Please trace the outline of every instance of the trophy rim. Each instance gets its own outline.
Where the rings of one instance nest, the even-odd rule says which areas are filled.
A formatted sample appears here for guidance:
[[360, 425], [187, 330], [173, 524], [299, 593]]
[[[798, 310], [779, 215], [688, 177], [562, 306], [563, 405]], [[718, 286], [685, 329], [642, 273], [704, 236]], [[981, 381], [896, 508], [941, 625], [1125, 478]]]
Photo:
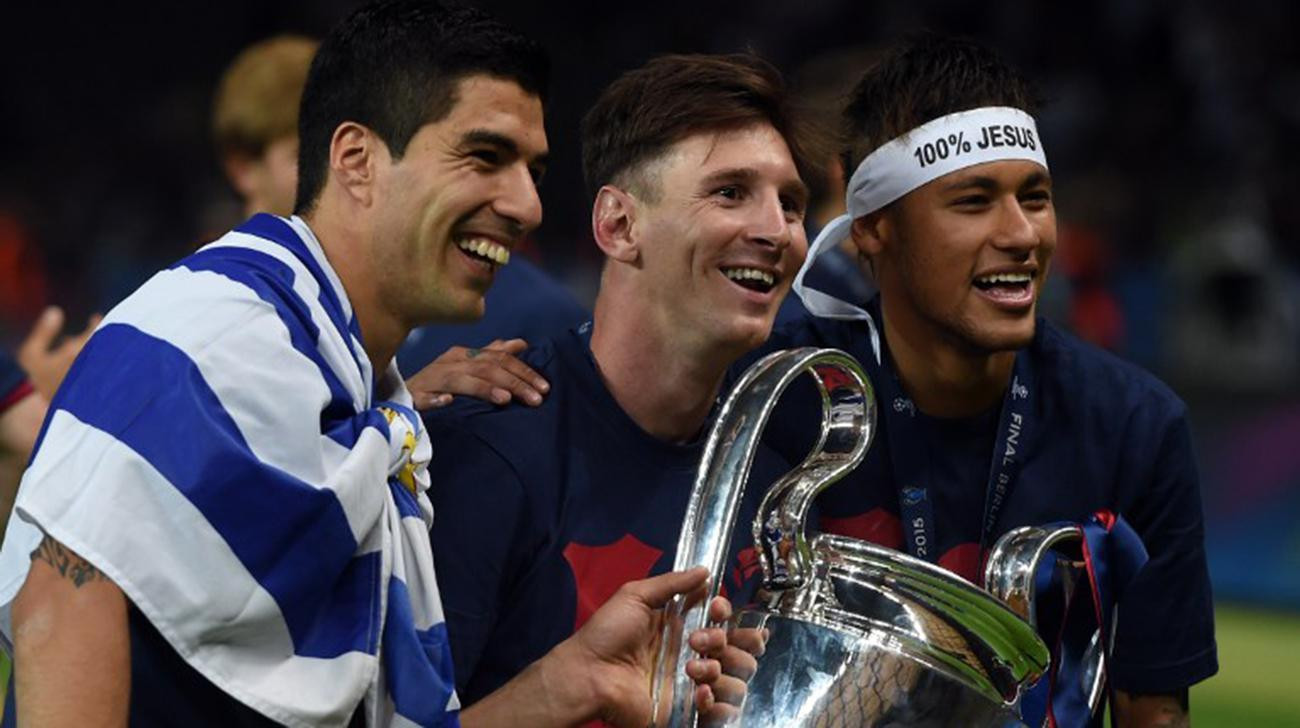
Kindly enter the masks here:
[[[1050, 652], [1032, 624], [991, 593], [976, 586], [950, 570], [896, 550], [851, 537], [823, 533], [814, 538], [813, 549], [824, 558], [828, 577], [835, 583], [851, 582], [871, 589], [906, 608], [920, 607], [950, 626], [960, 626], [986, 653], [982, 656], [950, 650], [912, 634], [891, 623], [881, 621], [834, 603], [834, 595], [824, 595], [831, 602], [813, 606], [850, 628], [862, 624], [894, 634], [905, 644], [915, 645], [916, 651], [949, 667], [990, 698], [1013, 705], [1025, 685], [1040, 679], [1050, 664]], [[810, 613], [812, 609], [802, 608], [800, 613]]]

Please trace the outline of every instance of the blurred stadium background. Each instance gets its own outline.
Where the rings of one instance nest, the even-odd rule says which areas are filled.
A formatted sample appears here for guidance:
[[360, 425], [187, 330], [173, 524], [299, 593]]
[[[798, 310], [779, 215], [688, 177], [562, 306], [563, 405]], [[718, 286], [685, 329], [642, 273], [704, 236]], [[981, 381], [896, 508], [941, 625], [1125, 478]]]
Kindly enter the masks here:
[[[547, 118], [553, 160], [542, 192], [547, 219], [527, 252], [589, 303], [596, 283], [597, 251], [590, 242], [576, 140], [577, 121], [603, 84], [656, 53], [757, 51], [815, 94], [834, 75], [900, 34], [924, 28], [970, 35], [994, 46], [1041, 83], [1049, 104], [1040, 121], [1056, 180], [1062, 240], [1054, 280], [1045, 295], [1045, 313], [1163, 377], [1189, 402], [1199, 446], [1211, 566], [1217, 605], [1222, 674], [1192, 691], [1196, 725], [1300, 725], [1300, 416], [1300, 107], [1300, 6], [1276, 1], [1031, 3], [1022, 1], [875, 3], [823, 0], [746, 2], [566, 3], [484, 0], [479, 3], [535, 35], [554, 55], [554, 82]], [[71, 325], [108, 308], [154, 271], [239, 221], [239, 207], [221, 176], [209, 138], [212, 90], [223, 67], [244, 45], [283, 31], [320, 35], [357, 3], [347, 0], [278, 2], [166, 3], [154, 1], [124, 4], [23, 3], [6, 9], [6, 40], [0, 47], [5, 106], [0, 131], [0, 345], [13, 346], [48, 302], [69, 308]]]

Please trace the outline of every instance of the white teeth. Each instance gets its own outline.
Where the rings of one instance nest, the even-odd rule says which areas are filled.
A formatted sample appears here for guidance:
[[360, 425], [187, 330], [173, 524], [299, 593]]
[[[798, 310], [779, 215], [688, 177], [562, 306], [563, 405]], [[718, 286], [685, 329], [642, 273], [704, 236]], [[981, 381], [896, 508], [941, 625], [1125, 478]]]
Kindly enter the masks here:
[[724, 275], [733, 280], [757, 280], [763, 282], [766, 286], [771, 286], [775, 284], [775, 276], [768, 272], [751, 268], [730, 268], [723, 270]]
[[1017, 284], [1027, 284], [1032, 280], [1032, 276], [1025, 273], [1006, 273], [1002, 274], [994, 274], [977, 277], [976, 282], [992, 285], [1004, 283]]
[[510, 256], [510, 252], [508, 248], [488, 238], [477, 237], [458, 240], [456, 244], [462, 249], [479, 255], [502, 265], [508, 263]]

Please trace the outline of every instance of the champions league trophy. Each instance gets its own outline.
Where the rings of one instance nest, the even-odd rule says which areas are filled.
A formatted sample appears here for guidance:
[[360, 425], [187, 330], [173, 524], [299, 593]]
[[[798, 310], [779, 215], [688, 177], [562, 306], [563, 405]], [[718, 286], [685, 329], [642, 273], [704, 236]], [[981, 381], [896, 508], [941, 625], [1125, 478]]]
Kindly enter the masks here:
[[[891, 726], [1022, 726], [1017, 706], [1022, 690], [1035, 682], [1049, 666], [1049, 651], [1032, 626], [1034, 574], [1051, 547], [1077, 536], [1077, 529], [1018, 529], [1001, 538], [989, 557], [986, 592], [932, 563], [860, 540], [828, 534], [808, 534], [804, 524], [815, 495], [860, 464], [875, 434], [876, 404], [873, 390], [858, 362], [839, 350], [806, 348], [773, 353], [747, 370], [725, 403], [709, 435], [682, 528], [675, 569], [703, 564], [711, 570], [711, 596], [717, 596], [739, 505], [759, 437], [781, 393], [804, 372], [816, 379], [823, 405], [820, 437], [802, 464], [768, 488], [752, 527], [763, 573], [760, 605], [739, 612], [730, 628], [763, 630], [765, 645], [737, 716], [724, 725], [760, 728]], [[707, 600], [692, 605], [679, 596], [669, 607], [653, 687], [656, 726], [696, 726], [692, 684], [681, 668], [693, 655], [685, 636], [707, 624]], [[1099, 694], [1102, 677], [1095, 668], [1084, 674]]]

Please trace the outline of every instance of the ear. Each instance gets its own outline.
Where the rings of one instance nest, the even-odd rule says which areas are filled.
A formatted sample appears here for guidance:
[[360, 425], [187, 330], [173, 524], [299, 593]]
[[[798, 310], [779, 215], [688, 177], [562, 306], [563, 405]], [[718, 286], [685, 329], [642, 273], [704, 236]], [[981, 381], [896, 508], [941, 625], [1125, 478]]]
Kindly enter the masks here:
[[330, 176], [340, 184], [343, 190], [363, 205], [370, 205], [373, 195], [373, 188], [376, 178], [376, 165], [388, 159], [386, 145], [368, 128], [355, 122], [344, 122], [337, 127], [332, 135], [329, 152]]
[[636, 216], [636, 200], [628, 193], [611, 185], [605, 185], [598, 191], [592, 210], [592, 222], [593, 236], [598, 246], [607, 257], [626, 263], [635, 262], [640, 255], [632, 231]]
[[867, 215], [854, 219], [851, 226], [851, 238], [860, 255], [869, 258], [878, 254], [885, 250], [888, 241], [892, 235], [892, 225], [885, 210], [879, 210]]

